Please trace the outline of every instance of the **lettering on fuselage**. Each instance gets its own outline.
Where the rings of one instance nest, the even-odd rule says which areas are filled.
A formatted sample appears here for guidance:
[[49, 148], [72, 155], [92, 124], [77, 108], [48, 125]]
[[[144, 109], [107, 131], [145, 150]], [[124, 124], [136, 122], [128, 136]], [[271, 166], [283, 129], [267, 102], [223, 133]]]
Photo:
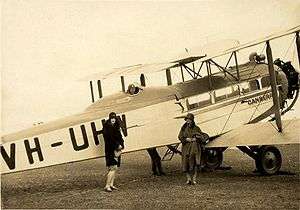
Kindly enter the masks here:
[[242, 101], [242, 103], [243, 103], [247, 102], [249, 106], [250, 105], [260, 103], [264, 101], [266, 101], [272, 99], [272, 93], [268, 93], [261, 96], [259, 96], [246, 100]]
[[33, 156], [32, 154], [35, 152], [38, 154], [39, 161], [43, 161], [44, 160], [41, 148], [38, 137], [36, 137], [34, 138], [34, 142], [35, 146], [34, 147], [30, 147], [30, 144], [28, 139], [24, 140], [24, 143], [28, 159], [29, 163], [32, 164], [34, 163]]
[[15, 155], [16, 147], [15, 143], [11, 143], [13, 144], [10, 144], [10, 155], [8, 155], [6, 151], [2, 145], [1, 146], [1, 155], [10, 170], [15, 169]]
[[[41, 144], [41, 141], [47, 141], [51, 149], [57, 149], [62, 148], [64, 144], [61, 140], [61, 136], [57, 136], [57, 140], [54, 142], [49, 139], [42, 139], [41, 137], [35, 136], [36, 137], [24, 139], [22, 144], [13, 143], [2, 145], [0, 147], [2, 159], [3, 159], [9, 169], [12, 170], [16, 169], [16, 161], [21, 157], [18, 157], [18, 151], [25, 151], [28, 159], [28, 163], [31, 165], [35, 163], [40, 162], [46, 161], [44, 157], [43, 150], [43, 145], [45, 148], [45, 144]], [[74, 151], [76, 152], [88, 149], [92, 145], [100, 145], [99, 135], [103, 134], [102, 127], [97, 129], [96, 122], [91, 122], [88, 124], [83, 124], [68, 128], [63, 129], [68, 133], [70, 142]], [[120, 116], [122, 117], [118, 117], [121, 123], [121, 128], [124, 136], [127, 136], [127, 132], [126, 119], [125, 115]], [[89, 128], [92, 134], [92, 138], [89, 139], [87, 132]], [[81, 128], [79, 134], [74, 131], [79, 128]], [[100, 124], [104, 125], [105, 119], [102, 119]], [[80, 142], [78, 141], [80, 138]], [[23, 148], [19, 148], [23, 146]]]

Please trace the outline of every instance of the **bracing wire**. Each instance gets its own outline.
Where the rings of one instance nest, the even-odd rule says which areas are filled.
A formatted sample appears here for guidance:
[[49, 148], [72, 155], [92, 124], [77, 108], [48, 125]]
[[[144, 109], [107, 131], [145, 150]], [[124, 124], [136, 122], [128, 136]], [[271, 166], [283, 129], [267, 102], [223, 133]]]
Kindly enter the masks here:
[[[283, 58], [286, 58], [287, 55], [296, 37], [296, 35], [292, 40], [289, 46], [283, 56]], [[258, 101], [260, 102], [257, 104], [255, 109], [252, 115], [251, 116], [249, 121], [251, 121], [253, 117], [258, 109], [258, 108], [260, 105], [262, 101]], [[269, 87], [264, 94], [263, 96], [265, 96], [266, 92], [267, 93], [269, 89]], [[275, 69], [277, 70], [280, 68], [278, 67]]]
[[[255, 109], [250, 118], [248, 122], [250, 122], [258, 109], [258, 108], [260, 105], [262, 101], [260, 99], [259, 103], [255, 106]], [[267, 88], [263, 95], [263, 98], [269, 90], [269, 88]], [[264, 47], [265, 49], [266, 44]], [[263, 50], [264, 52], [264, 49]]]
[[[289, 47], [285, 54], [284, 58], [286, 58], [287, 55], [290, 49], [296, 38], [296, 36], [293, 37], [295, 38], [293, 38]], [[293, 50], [292, 62], [296, 61], [295, 60], [295, 53], [296, 49], [295, 51], [295, 45], [293, 49], [292, 52]], [[285, 127], [282, 128], [285, 129], [286, 129], [294, 122], [293, 121], [289, 122]]]
[[[228, 117], [220, 133], [222, 133], [224, 130], [228, 122], [232, 115], [234, 110], [235, 110], [236, 106], [239, 101], [237, 100]], [[250, 79], [252, 74], [253, 73], [255, 68], [257, 64], [258, 63], [255, 63], [249, 75], [248, 79]], [[265, 44], [261, 52], [261, 54], [264, 50], [266, 46], [266, 44]], [[241, 96], [242, 95], [239, 95], [239, 99]]]
[[291, 47], [292, 47], [292, 45], [294, 42], [296, 38], [296, 36], [294, 36], [294, 37], [291, 41], [291, 42], [284, 55], [283, 58], [286, 58], [288, 53], [289, 52]]

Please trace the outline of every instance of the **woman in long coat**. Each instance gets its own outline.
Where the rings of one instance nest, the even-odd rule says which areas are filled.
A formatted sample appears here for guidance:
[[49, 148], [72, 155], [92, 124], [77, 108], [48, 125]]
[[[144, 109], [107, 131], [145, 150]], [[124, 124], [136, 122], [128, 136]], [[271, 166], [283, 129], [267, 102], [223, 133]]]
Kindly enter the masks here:
[[108, 167], [108, 171], [106, 185], [104, 189], [110, 193], [113, 189], [117, 189], [114, 185], [115, 176], [117, 169], [120, 165], [121, 158], [120, 153], [123, 148], [124, 150], [124, 143], [120, 129], [120, 123], [118, 119], [117, 118], [116, 113], [113, 112], [109, 114], [109, 119], [104, 123], [103, 128], [103, 134], [105, 145], [105, 152], [106, 166]]
[[197, 167], [199, 167], [201, 163], [201, 146], [196, 140], [196, 136], [200, 134], [201, 136], [201, 129], [196, 125], [195, 124], [194, 119], [194, 115], [190, 113], [189, 112], [185, 118], [186, 123], [183, 125], [181, 129], [178, 137], [182, 144], [182, 164], [183, 170], [186, 174], [187, 180], [186, 184], [196, 184], [197, 171]]

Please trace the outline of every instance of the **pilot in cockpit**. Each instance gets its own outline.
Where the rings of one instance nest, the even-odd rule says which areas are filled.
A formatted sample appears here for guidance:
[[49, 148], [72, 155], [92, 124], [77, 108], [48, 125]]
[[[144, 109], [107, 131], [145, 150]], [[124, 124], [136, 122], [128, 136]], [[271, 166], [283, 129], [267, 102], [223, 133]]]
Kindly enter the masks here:
[[127, 93], [131, 95], [135, 95], [139, 93], [141, 91], [139, 90], [143, 90], [139, 87], [134, 85], [135, 84], [131, 84], [128, 86]]

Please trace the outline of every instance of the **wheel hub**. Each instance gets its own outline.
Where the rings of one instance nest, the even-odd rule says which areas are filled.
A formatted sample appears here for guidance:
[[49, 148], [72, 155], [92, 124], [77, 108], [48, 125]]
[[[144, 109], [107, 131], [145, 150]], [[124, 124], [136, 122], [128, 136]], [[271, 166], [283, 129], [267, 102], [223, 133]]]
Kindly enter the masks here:
[[255, 161], [257, 169], [263, 174], [271, 175], [274, 174], [279, 171], [280, 167], [281, 169], [282, 160], [280, 152], [276, 147], [272, 146], [262, 146], [258, 151], [257, 158]]
[[215, 169], [219, 167], [222, 164], [223, 156], [222, 152], [214, 149], [206, 149], [204, 153], [204, 158], [206, 167], [210, 168], [211, 169]]
[[275, 154], [271, 152], [267, 152], [265, 156], [264, 161], [263, 161], [266, 168], [267, 169], [271, 170], [275, 168], [276, 168], [277, 164], [277, 160]]

